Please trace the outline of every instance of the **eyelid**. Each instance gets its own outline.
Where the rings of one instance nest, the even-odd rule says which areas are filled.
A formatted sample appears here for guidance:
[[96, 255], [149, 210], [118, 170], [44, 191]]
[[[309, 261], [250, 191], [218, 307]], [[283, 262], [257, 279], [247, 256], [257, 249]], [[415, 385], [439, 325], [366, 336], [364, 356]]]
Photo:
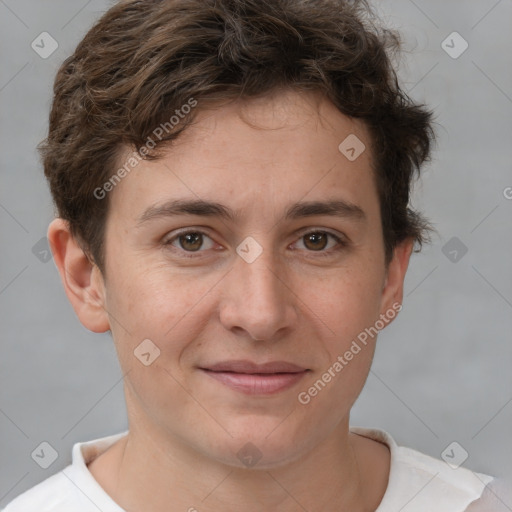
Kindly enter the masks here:
[[[210, 251], [220, 252], [226, 249], [214, 239], [213, 235], [209, 235], [209, 228], [205, 227], [196, 227], [192, 226], [186, 228], [180, 229], [172, 232], [172, 236], [168, 237], [164, 237], [162, 244], [162, 248], [171, 252], [174, 257], [184, 260], [189, 260], [193, 262], [195, 260], [201, 260], [201, 258], [207, 258], [212, 256]], [[179, 237], [191, 233], [198, 234], [211, 240], [213, 247], [205, 249], [202, 247], [196, 251], [187, 251], [183, 248], [172, 245]]]
[[320, 232], [328, 234], [338, 239], [343, 242], [348, 243], [348, 237], [344, 233], [329, 229], [329, 228], [311, 226], [309, 227], [300, 229], [293, 234], [296, 236], [304, 236], [310, 233], [315, 233]]
[[172, 247], [178, 251], [182, 253], [191, 255], [187, 257], [195, 257], [193, 255], [199, 253], [204, 252], [204, 250], [194, 251], [186, 251], [182, 249], [173, 247], [171, 244], [181, 236], [192, 233], [199, 234], [205, 237], [208, 237], [213, 242], [218, 245], [208, 233], [207, 228], [202, 227], [196, 228], [192, 227], [183, 228], [176, 231], [172, 231], [173, 235], [169, 237], [164, 237], [162, 241], [164, 248], [168, 246]]
[[338, 245], [327, 250], [314, 251], [310, 251], [306, 250], [304, 251], [308, 254], [316, 255], [316, 257], [328, 257], [332, 256], [345, 249], [349, 246], [349, 239], [343, 233], [335, 232], [325, 228], [315, 227], [309, 227], [296, 232], [295, 236], [298, 236], [298, 242], [303, 237], [309, 234], [322, 233], [329, 235], [334, 238]]

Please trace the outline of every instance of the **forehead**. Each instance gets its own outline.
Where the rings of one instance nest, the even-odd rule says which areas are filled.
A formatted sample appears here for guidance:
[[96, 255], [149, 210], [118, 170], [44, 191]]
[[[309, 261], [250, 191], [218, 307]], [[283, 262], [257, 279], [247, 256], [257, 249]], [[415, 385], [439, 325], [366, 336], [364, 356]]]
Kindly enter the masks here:
[[377, 199], [373, 176], [370, 139], [368, 131], [362, 122], [341, 114], [333, 104], [315, 93], [300, 93], [292, 91], [282, 91], [264, 97], [237, 101], [214, 108], [201, 109], [200, 101], [194, 123], [167, 147], [162, 157], [154, 161], [141, 161], [115, 188], [110, 198], [113, 212], [134, 223], [148, 205], [181, 198], [213, 200], [230, 205], [236, 211], [251, 210], [254, 215], [258, 211], [276, 215], [281, 213], [282, 205], [302, 199], [317, 200], [331, 194], [350, 203], [361, 203], [371, 210]]

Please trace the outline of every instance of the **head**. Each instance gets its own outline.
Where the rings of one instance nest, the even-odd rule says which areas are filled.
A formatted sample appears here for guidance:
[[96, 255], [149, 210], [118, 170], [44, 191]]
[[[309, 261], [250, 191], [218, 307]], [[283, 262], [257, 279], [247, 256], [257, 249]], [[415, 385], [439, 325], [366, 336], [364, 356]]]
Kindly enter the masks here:
[[[124, 373], [129, 417], [139, 419], [130, 428], [164, 431], [197, 451], [235, 465], [237, 450], [249, 441], [260, 448], [269, 467], [297, 457], [321, 442], [347, 416], [368, 375], [378, 330], [394, 319], [402, 301], [403, 281], [412, 249], [424, 242], [429, 225], [408, 203], [414, 175], [429, 157], [432, 138], [431, 112], [412, 102], [399, 86], [390, 56], [398, 47], [398, 36], [371, 23], [369, 7], [364, 2], [259, 0], [119, 1], [96, 23], [57, 73], [48, 139], [40, 147], [58, 214], [48, 235], [67, 294], [81, 322], [93, 332], [111, 331]], [[284, 360], [307, 370], [300, 382], [272, 395], [245, 394], [220, 382], [207, 371], [218, 362], [244, 359], [259, 363]]]

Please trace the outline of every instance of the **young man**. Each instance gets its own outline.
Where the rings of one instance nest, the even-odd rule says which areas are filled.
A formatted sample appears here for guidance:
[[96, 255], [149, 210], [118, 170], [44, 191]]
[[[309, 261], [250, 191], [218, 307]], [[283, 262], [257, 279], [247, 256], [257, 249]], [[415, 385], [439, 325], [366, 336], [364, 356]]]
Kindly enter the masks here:
[[130, 430], [73, 446], [73, 464], [15, 499], [4, 511], [250, 511], [462, 511], [475, 504], [492, 478], [396, 445], [390, 435], [377, 429], [349, 427], [349, 415], [370, 371], [378, 331], [391, 322], [401, 309], [404, 278], [414, 244], [425, 241], [428, 224], [407, 206], [413, 173], [428, 159], [433, 135], [430, 112], [410, 100], [399, 87], [387, 52], [398, 44], [394, 35], [370, 22], [363, 2], [282, 0], [128, 0], [114, 5], [93, 27], [58, 72], [48, 138], [42, 146], [45, 170], [59, 214], [47, 232], [67, 295], [83, 325], [95, 333], [111, 331], [123, 373]]

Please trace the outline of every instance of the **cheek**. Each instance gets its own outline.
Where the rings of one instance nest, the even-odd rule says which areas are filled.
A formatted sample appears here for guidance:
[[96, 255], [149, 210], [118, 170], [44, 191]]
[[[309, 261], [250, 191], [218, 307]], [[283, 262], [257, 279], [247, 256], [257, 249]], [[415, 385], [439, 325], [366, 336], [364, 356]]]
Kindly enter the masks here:
[[346, 415], [359, 395], [367, 378], [375, 350], [376, 334], [371, 328], [379, 317], [381, 289], [378, 275], [369, 270], [365, 273], [340, 273], [337, 279], [331, 279], [321, 287], [317, 287], [314, 293], [308, 296], [308, 304], [313, 312], [311, 317], [321, 318], [323, 336], [322, 347], [325, 352], [322, 363], [307, 382], [301, 387], [297, 400], [301, 407], [313, 417], [322, 416], [327, 425], [334, 427], [340, 419]]
[[107, 309], [109, 313], [114, 340], [118, 340], [118, 346], [124, 354], [125, 361], [138, 345], [145, 339], [150, 339], [162, 350], [162, 334], [171, 329], [173, 325], [177, 323], [182, 307], [182, 303], [177, 296], [169, 291], [163, 281], [126, 267], [118, 267], [109, 282], [107, 297]]
[[155, 269], [151, 272], [133, 271], [125, 267], [111, 280], [108, 304], [115, 346], [123, 373], [128, 374], [126, 379], [131, 399], [145, 408], [147, 414], [152, 415], [159, 410], [165, 415], [178, 408], [183, 411], [194, 406], [181, 384], [185, 383], [186, 375], [181, 369], [182, 355], [192, 340], [198, 337], [204, 327], [197, 322], [197, 315], [202, 304], [196, 305], [202, 295], [206, 294], [208, 287], [203, 291], [203, 286], [187, 287], [187, 283]]
[[382, 292], [382, 275], [375, 268], [368, 265], [358, 268], [354, 267], [343, 269], [331, 274], [329, 278], [317, 281], [315, 286], [309, 286], [307, 294], [303, 294], [303, 299], [312, 316], [321, 320], [331, 340], [330, 344], [333, 349], [340, 350], [367, 327], [374, 324], [379, 315]]
[[111, 320], [112, 332], [117, 345], [120, 358], [124, 363], [125, 369], [129, 369], [133, 361], [134, 351], [143, 340], [150, 339], [160, 350], [159, 361], [175, 366], [182, 353], [192, 340], [198, 337], [207, 320], [204, 313], [208, 300], [208, 295], [219, 277], [209, 276], [203, 279], [195, 279], [186, 273], [170, 272], [168, 267], [153, 267], [147, 270], [141, 265], [125, 265], [116, 268], [111, 274], [107, 291], [107, 308]]

